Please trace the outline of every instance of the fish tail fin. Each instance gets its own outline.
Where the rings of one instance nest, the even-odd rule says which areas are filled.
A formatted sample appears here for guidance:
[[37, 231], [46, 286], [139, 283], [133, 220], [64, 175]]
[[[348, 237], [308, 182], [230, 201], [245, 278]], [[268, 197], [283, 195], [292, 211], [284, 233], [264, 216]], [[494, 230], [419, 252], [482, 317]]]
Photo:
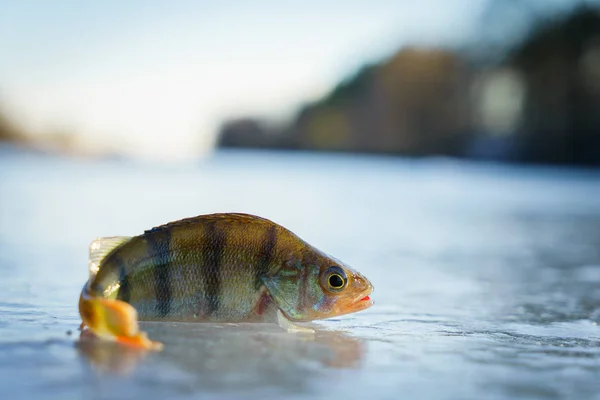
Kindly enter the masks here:
[[161, 343], [152, 341], [147, 337], [146, 333], [140, 331], [138, 325], [137, 316], [137, 312], [134, 307], [123, 301], [115, 299], [108, 299], [90, 295], [86, 285], [82, 291], [79, 302], [79, 309], [84, 325], [88, 327], [95, 335], [103, 339], [111, 340], [128, 346], [152, 350], [159, 350], [163, 347]]

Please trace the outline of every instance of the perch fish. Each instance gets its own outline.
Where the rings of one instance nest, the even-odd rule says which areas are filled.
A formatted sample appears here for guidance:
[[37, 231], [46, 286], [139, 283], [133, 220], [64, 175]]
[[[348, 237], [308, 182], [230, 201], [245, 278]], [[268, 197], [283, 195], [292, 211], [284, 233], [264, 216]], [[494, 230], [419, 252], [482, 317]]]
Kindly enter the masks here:
[[78, 304], [83, 325], [98, 337], [141, 348], [159, 349], [162, 344], [150, 340], [138, 327], [138, 321], [250, 322], [275, 322], [288, 329], [294, 329], [293, 322], [302, 322], [334, 317], [363, 310], [374, 304], [369, 296], [374, 288], [363, 275], [313, 247], [285, 228], [269, 220], [248, 214], [223, 213], [197, 216], [156, 227], [136, 237], [113, 237], [97, 239], [90, 246], [90, 278], [83, 288]]

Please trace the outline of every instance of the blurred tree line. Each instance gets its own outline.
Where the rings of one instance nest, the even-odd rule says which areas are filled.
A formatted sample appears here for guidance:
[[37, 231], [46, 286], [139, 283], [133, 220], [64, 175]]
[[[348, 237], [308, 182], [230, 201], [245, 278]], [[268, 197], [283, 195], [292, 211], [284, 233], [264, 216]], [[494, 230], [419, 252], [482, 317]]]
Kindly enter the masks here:
[[[501, 35], [486, 37], [484, 31], [480, 39], [459, 49], [406, 47], [379, 64], [366, 66], [354, 76], [339, 84], [329, 95], [314, 103], [304, 106], [287, 126], [275, 127], [255, 118], [239, 118], [224, 122], [219, 133], [218, 147], [268, 148], [383, 153], [413, 156], [437, 155], [512, 161], [583, 165], [600, 165], [600, 9], [584, 5], [551, 17], [538, 17], [531, 8], [523, 34], [512, 43], [501, 42]], [[492, 2], [493, 6], [482, 19], [487, 26], [501, 7], [522, 6], [528, 3], [514, 1]]]
[[5, 114], [0, 111], [0, 141], [9, 141], [14, 142], [19, 140], [22, 138], [22, 134], [11, 121], [10, 122]]

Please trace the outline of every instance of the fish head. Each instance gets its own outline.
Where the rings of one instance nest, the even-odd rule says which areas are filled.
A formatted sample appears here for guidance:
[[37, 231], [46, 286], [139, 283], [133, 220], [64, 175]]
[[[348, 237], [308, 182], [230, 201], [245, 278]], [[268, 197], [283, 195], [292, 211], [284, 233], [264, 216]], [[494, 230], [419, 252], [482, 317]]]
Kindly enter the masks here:
[[288, 262], [285, 267], [281, 269], [279, 274], [266, 285], [275, 302], [288, 319], [295, 321], [310, 321], [334, 317], [356, 312], [366, 309], [373, 305], [370, 295], [374, 288], [367, 278], [354, 269], [332, 257], [319, 253], [317, 257], [313, 255], [305, 260], [296, 260]]
[[319, 266], [318, 287], [313, 298], [307, 297], [305, 301], [312, 305], [309, 312], [304, 313], [312, 320], [327, 318], [338, 316], [361, 311], [373, 305], [370, 295], [373, 291], [373, 287], [369, 280], [363, 275], [354, 269], [332, 258]]

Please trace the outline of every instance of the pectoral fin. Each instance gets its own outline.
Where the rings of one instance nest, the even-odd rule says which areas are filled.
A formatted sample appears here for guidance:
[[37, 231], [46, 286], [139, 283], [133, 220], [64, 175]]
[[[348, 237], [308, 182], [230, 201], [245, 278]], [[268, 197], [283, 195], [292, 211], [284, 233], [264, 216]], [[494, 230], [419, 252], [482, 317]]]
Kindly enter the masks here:
[[296, 312], [296, 308], [289, 303], [289, 293], [297, 293], [297, 287], [290, 281], [276, 277], [264, 277], [261, 279], [267, 290], [278, 308], [288, 320], [295, 320]]

